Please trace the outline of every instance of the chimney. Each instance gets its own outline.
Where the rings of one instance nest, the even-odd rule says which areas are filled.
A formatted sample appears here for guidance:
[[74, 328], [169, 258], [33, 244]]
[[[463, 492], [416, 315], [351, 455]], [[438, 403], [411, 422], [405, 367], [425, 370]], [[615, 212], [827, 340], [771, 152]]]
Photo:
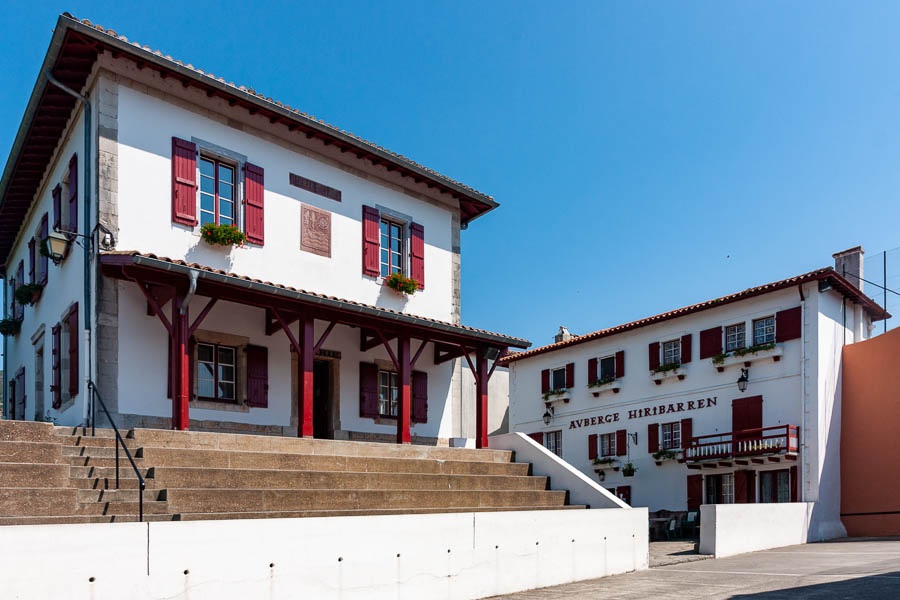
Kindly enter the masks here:
[[863, 266], [863, 257], [864, 251], [861, 245], [833, 254], [835, 261], [835, 271], [840, 275], [844, 277], [861, 291], [863, 291], [864, 283], [861, 279], [864, 277]]
[[575, 337], [574, 335], [570, 333], [568, 329], [564, 326], [560, 326], [558, 333], [555, 335], [554, 340], [555, 343], [566, 341]]

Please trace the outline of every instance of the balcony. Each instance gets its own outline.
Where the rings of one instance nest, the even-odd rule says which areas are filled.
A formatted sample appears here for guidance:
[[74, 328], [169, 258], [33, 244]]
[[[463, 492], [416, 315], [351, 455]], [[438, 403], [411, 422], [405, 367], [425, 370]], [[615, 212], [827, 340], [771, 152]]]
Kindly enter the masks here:
[[796, 460], [799, 447], [799, 427], [791, 425], [779, 425], [777, 426], [743, 430], [711, 435], [696, 436], [686, 440], [683, 458], [678, 461], [688, 463], [689, 468], [713, 467], [718, 466], [747, 465], [751, 463], [762, 464], [767, 461], [776, 462], [783, 460]]

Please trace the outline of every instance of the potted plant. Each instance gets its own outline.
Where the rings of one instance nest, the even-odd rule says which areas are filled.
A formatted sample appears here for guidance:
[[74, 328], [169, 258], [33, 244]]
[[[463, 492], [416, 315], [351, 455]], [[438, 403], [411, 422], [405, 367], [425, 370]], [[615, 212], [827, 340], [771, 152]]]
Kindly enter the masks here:
[[389, 277], [385, 278], [384, 285], [402, 294], [411, 295], [417, 291], [418, 287], [418, 283], [415, 279], [407, 277], [400, 273], [392, 273]]
[[557, 399], [562, 396], [566, 393], [566, 389], [562, 388], [561, 389], [551, 390], [542, 394], [542, 399], [543, 397], [544, 402], [550, 402], [554, 399]]
[[603, 471], [605, 468], [614, 467], [616, 471], [619, 468], [614, 466], [615, 461], [615, 457], [595, 457], [592, 461], [596, 471]]
[[637, 469], [631, 462], [627, 462], [624, 466], [622, 470], [624, 477], [633, 477]]
[[0, 334], [7, 336], [11, 335], [13, 336], [18, 334], [21, 328], [21, 319], [9, 318], [4, 319], [0, 320]]
[[22, 305], [34, 305], [40, 297], [43, 289], [43, 285], [39, 283], [30, 283], [17, 286], [14, 295], [16, 302]]
[[204, 241], [210, 245], [229, 246], [243, 246], [247, 236], [234, 225], [207, 223], [201, 227], [201, 236]]
[[676, 458], [676, 453], [667, 449], [663, 449], [653, 453], [653, 457], [657, 465], [661, 465], [664, 460], [671, 460]]

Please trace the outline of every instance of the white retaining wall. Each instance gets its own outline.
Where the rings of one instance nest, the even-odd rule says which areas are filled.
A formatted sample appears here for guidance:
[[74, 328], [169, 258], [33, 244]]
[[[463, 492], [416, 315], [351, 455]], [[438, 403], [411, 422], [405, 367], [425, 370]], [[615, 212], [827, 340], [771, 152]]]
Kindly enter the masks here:
[[729, 504], [701, 505], [701, 521], [700, 554], [712, 554], [717, 558], [743, 553], [824, 540], [809, 529], [815, 503], [811, 502], [793, 503]]
[[369, 600], [380, 598], [472, 599], [648, 568], [647, 509], [608, 509], [251, 520], [19, 526], [3, 527], [0, 548], [0, 591], [3, 598], [106, 599], [225, 599], [332, 598]]

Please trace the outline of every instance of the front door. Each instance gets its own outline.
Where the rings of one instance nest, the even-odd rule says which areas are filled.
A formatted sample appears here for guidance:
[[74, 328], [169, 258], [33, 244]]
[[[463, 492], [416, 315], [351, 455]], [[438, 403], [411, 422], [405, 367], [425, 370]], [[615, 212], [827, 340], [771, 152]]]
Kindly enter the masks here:
[[313, 420], [314, 438], [327, 439], [332, 439], [334, 434], [331, 424], [331, 362], [327, 360], [314, 360], [313, 408]]

